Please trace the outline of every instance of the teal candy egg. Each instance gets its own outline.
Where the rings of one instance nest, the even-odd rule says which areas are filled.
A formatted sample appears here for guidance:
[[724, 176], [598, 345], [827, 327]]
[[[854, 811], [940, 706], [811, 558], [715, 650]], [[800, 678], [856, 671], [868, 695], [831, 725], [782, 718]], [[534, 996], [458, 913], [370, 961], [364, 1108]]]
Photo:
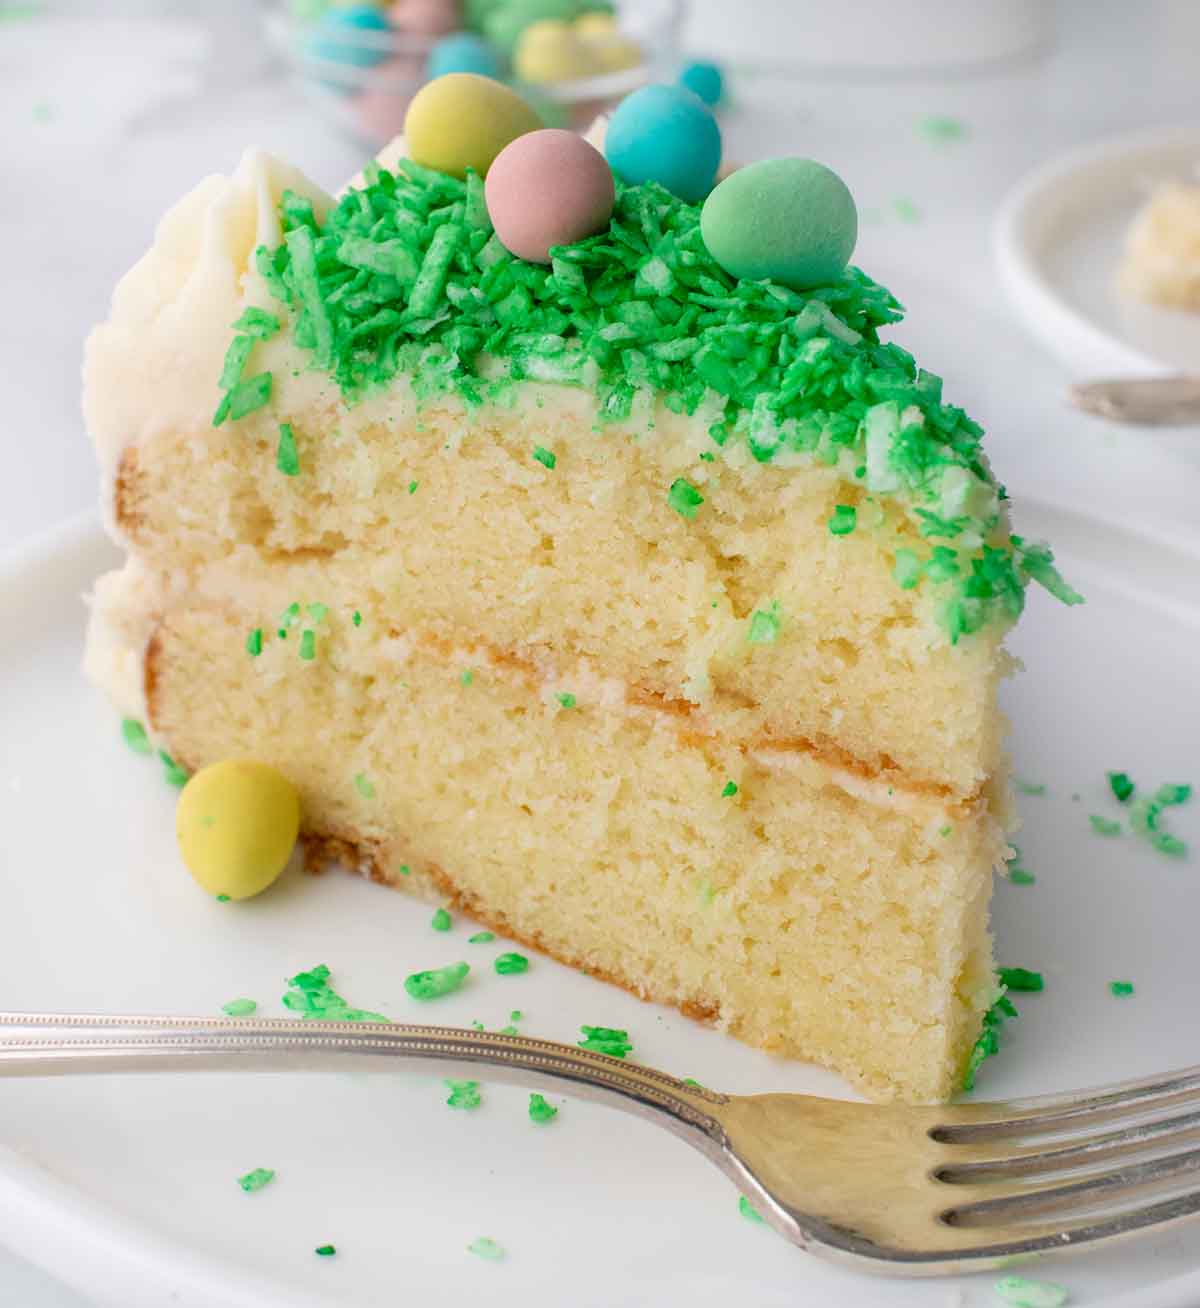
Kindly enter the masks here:
[[712, 187], [721, 159], [721, 134], [713, 113], [696, 95], [682, 87], [655, 84], [641, 88], [624, 99], [614, 111], [606, 132], [605, 153], [614, 172], [626, 183], [658, 182], [681, 199], [693, 204], [703, 200]]
[[722, 100], [724, 93], [724, 78], [721, 69], [715, 64], [704, 62], [697, 62], [687, 65], [680, 74], [679, 84], [697, 95], [708, 105], [715, 106]]
[[844, 272], [857, 240], [857, 210], [848, 188], [836, 173], [812, 159], [784, 158], [753, 163], [732, 174], [709, 194], [701, 215], [701, 233], [711, 255], [730, 275], [747, 280], [770, 279], [798, 291], [837, 282]]
[[471, 73], [495, 79], [501, 76], [500, 58], [491, 43], [472, 33], [460, 32], [445, 37], [438, 41], [430, 52], [428, 70], [428, 76], [431, 80], [451, 73]]
[[359, 4], [346, 7], [332, 8], [323, 13], [317, 22], [308, 42], [309, 53], [315, 58], [358, 67], [370, 67], [387, 59], [392, 52], [377, 36], [391, 30], [386, 18], [371, 4]]

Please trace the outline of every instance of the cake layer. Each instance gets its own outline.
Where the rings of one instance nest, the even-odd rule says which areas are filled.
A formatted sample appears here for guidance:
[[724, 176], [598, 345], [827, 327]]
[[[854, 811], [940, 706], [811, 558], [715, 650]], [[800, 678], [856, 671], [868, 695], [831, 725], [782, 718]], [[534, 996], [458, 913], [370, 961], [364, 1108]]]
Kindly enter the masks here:
[[[308, 835], [355, 853], [380, 880], [442, 896], [484, 922], [637, 993], [705, 1016], [750, 1043], [832, 1066], [874, 1098], [944, 1099], [955, 1087], [993, 987], [986, 920], [991, 868], [1005, 852], [1000, 824], [986, 796], [969, 802], [863, 778], [798, 749], [753, 748], [699, 730], [690, 716], [632, 703], [619, 685], [590, 679], [579, 665], [535, 668], [478, 645], [393, 627], [364, 607], [358, 627], [336, 596], [327, 613], [302, 611], [284, 640], [265, 632], [261, 655], [248, 654], [245, 635], [260, 615], [227, 594], [223, 599], [181, 598], [156, 622], [143, 665], [149, 722], [176, 758], [192, 769], [230, 756], [253, 756], [280, 768], [299, 788]], [[90, 654], [94, 675], [113, 675], [105, 634], [126, 599], [140, 613], [148, 594], [134, 570], [103, 585]]]
[[[639, 400], [629, 418], [597, 425], [597, 397], [589, 388], [529, 381], [506, 389], [505, 402], [469, 409], [452, 393], [414, 395], [420, 372], [349, 401], [296, 341], [294, 320], [263, 280], [252, 252], [281, 242], [277, 203], [285, 185], [310, 197], [319, 218], [330, 201], [299, 175], [257, 155], [232, 179], [208, 180], [165, 220], [154, 247], [117, 289], [111, 318], [89, 342], [84, 408], [112, 482], [116, 524], [150, 568], [200, 586], [201, 569], [220, 560], [253, 574], [260, 561], [318, 562], [313, 584], [355, 587], [380, 620], [406, 627], [413, 615], [442, 635], [487, 631], [491, 643], [526, 657], [587, 655], [605, 674], [651, 694], [692, 703], [713, 717], [742, 712], [769, 736], [842, 751], [874, 770], [894, 770], [965, 797], [974, 795], [999, 766], [1002, 723], [994, 709], [996, 683], [1006, 670], [1000, 613], [951, 645], [946, 610], [970, 571], [967, 552], [944, 547], [937, 568], [907, 590], [893, 574], [931, 554], [900, 497], [870, 495], [866, 464], [847, 448], [757, 460], [744, 433], [718, 448], [709, 432], [725, 401], [714, 393], [690, 416]], [[232, 325], [249, 306], [279, 316], [284, 328], [253, 346], [253, 370], [273, 378], [270, 403], [220, 428], [211, 426]], [[929, 471], [947, 502], [995, 493], [956, 465]], [[281, 425], [293, 430], [300, 472], [286, 476], [275, 467]], [[671, 505], [671, 488], [682, 478], [704, 501], [689, 518]], [[855, 530], [834, 535], [829, 524], [852, 509]], [[1005, 540], [1004, 505], [996, 505], [995, 536]]]

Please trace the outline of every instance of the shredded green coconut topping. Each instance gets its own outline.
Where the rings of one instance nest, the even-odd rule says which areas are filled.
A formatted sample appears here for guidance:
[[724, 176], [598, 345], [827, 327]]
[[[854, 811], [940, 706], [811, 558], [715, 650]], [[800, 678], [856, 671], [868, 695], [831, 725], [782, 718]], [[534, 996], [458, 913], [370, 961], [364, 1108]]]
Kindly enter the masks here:
[[1018, 1012], [1002, 985], [1000, 994], [984, 1014], [981, 1034], [972, 1049], [962, 1080], [962, 1090], [967, 1093], [974, 1089], [976, 1076], [980, 1067], [985, 1060], [998, 1054], [1000, 1050], [999, 1031], [1007, 1019], [1018, 1017]]
[[1017, 777], [1014, 781], [1014, 787], [1020, 793], [1028, 796], [1039, 797], [1047, 795], [1047, 787], [1045, 783], [1036, 783]]
[[751, 616], [746, 640], [752, 644], [773, 644], [779, 635], [781, 623], [778, 601], [773, 601], [764, 609], [756, 610]]
[[450, 913], [443, 907], [439, 907], [434, 913], [430, 924], [433, 929], [440, 932], [446, 932], [450, 930], [452, 926], [452, 919]]
[[1122, 830], [1120, 822], [1100, 815], [1091, 814], [1088, 820], [1092, 829], [1096, 834], [1106, 837], [1113, 837], [1120, 836]]
[[325, 1244], [315, 1248], [314, 1253], [320, 1257], [333, 1257], [336, 1253], [336, 1247], [331, 1244]]
[[374, 799], [376, 793], [374, 785], [365, 773], [359, 772], [354, 776], [354, 786], [359, 795], [368, 800]]
[[489, 943], [495, 940], [494, 933], [485, 930], [476, 933], [468, 938], [468, 943], [475, 944]]
[[835, 507], [834, 512], [828, 523], [829, 532], [836, 536], [842, 536], [850, 534], [855, 530], [857, 523], [857, 509], [853, 506], [839, 504]]
[[1109, 771], [1107, 775], [1108, 782], [1114, 796], [1122, 803], [1127, 803], [1135, 793], [1135, 785], [1126, 773]]
[[290, 423], [282, 423], [279, 428], [279, 436], [276, 457], [276, 467], [282, 474], [293, 477], [300, 474], [300, 466], [293, 428]]
[[1007, 879], [1014, 885], [1031, 885], [1036, 883], [1036, 875], [1022, 866], [1022, 856], [1018, 846], [1012, 845], [1012, 857], [1007, 862]]
[[276, 1174], [273, 1169], [263, 1168], [256, 1168], [238, 1178], [238, 1184], [245, 1193], [252, 1193], [260, 1190], [274, 1180]]
[[528, 958], [517, 952], [508, 952], [497, 957], [494, 962], [495, 971], [500, 975], [511, 975], [520, 974], [528, 971], [530, 964]]
[[1039, 972], [1019, 967], [1006, 968], [1001, 966], [998, 970], [998, 976], [1001, 984], [1008, 990], [1018, 992], [1041, 992], [1044, 988], [1044, 976]]
[[390, 1019], [379, 1014], [352, 1007], [329, 985], [330, 969], [322, 964], [287, 980], [288, 991], [282, 998], [283, 1006], [305, 1018], [329, 1021], [354, 1022], [386, 1022]]
[[530, 1120], [536, 1124], [545, 1124], [554, 1120], [557, 1116], [559, 1111], [557, 1107], [550, 1105], [541, 1094], [531, 1093], [529, 1098], [528, 1113]]
[[742, 1217], [752, 1223], [757, 1224], [762, 1224], [766, 1221], [745, 1195], [740, 1195], [738, 1201], [738, 1208]]
[[997, 1296], [1015, 1308], [1063, 1308], [1069, 1301], [1068, 1292], [1062, 1287], [1053, 1283], [1030, 1280], [1019, 1276], [1009, 1276], [998, 1281], [992, 1286]]
[[561, 708], [568, 710], [577, 707], [577, 698], [572, 692], [561, 692], [556, 695], [556, 699]]
[[[511, 256], [491, 229], [481, 179], [470, 173], [464, 182], [403, 159], [394, 173], [371, 163], [363, 187], [347, 192], [321, 224], [306, 198], [286, 191], [280, 205], [284, 243], [255, 251], [257, 268], [274, 297], [294, 313], [296, 341], [352, 401], [404, 374], [412, 378], [419, 401], [454, 392], [469, 406], [506, 399], [521, 380], [579, 386], [596, 391], [601, 423], [651, 417], [656, 399], [674, 412], [705, 416], [715, 447], [742, 442], [759, 463], [813, 461], [836, 468], [881, 504], [891, 498], [924, 539], [941, 539], [937, 554], [896, 561], [900, 585], [916, 585], [921, 576], [939, 587], [943, 624], [954, 642], [994, 617], [1010, 621], [1021, 612], [1025, 587], [1034, 580], [1069, 605], [1081, 599], [1057, 574], [1049, 549], [1002, 533], [999, 505], [1004, 496], [981, 453], [982, 429], [959, 408], [943, 402], [941, 378], [920, 368], [902, 347], [879, 340], [879, 329], [902, 318], [901, 307], [888, 291], [852, 267], [834, 284], [799, 293], [774, 283], [735, 280], [713, 259], [702, 240], [699, 207], [682, 202], [654, 183], [619, 187], [609, 229], [573, 245], [555, 247], [548, 267]], [[215, 424], [252, 412], [271, 398], [271, 374], [246, 375], [254, 345], [274, 327], [240, 320], [227, 362]], [[720, 499], [719, 478], [704, 495], [682, 477], [663, 490], [669, 506], [689, 520], [706, 500]], [[854, 525], [840, 505], [830, 527], [848, 533]]]
[[121, 723], [121, 729], [123, 738], [128, 747], [135, 753], [146, 755], [152, 753], [152, 746], [147, 733], [143, 725], [139, 720], [132, 718], [124, 718]]
[[555, 454], [551, 451], [541, 446], [535, 445], [532, 452], [533, 458], [544, 466], [549, 470], [554, 470], [557, 462]]
[[633, 1046], [625, 1030], [583, 1025], [580, 1029], [585, 1039], [577, 1042], [579, 1047], [589, 1051], [600, 1053], [623, 1060], [632, 1050]]
[[262, 654], [263, 644], [263, 632], [262, 628], [254, 628], [247, 637], [246, 646], [247, 653], [252, 657], [257, 657]]
[[406, 978], [404, 984], [405, 990], [412, 998], [423, 1001], [441, 997], [458, 990], [462, 985], [471, 968], [465, 961], [443, 967], [415, 973]]
[[1168, 808], [1185, 803], [1190, 799], [1192, 792], [1191, 784], [1163, 784], [1151, 795], [1142, 794], [1133, 799], [1129, 807], [1129, 825], [1134, 834], [1147, 841], [1155, 851], [1173, 858], [1185, 858], [1189, 850], [1186, 843], [1165, 829], [1163, 824], [1165, 812]]
[[248, 998], [237, 998], [222, 1005], [221, 1011], [225, 1014], [232, 1017], [244, 1017], [252, 1015], [257, 1009], [257, 1002]]
[[479, 1082], [472, 1080], [457, 1080], [447, 1079], [443, 1082], [450, 1092], [446, 1102], [448, 1106], [455, 1109], [470, 1110], [477, 1108], [481, 1105], [482, 1099], [479, 1088]]
[[1109, 987], [1111, 994], [1115, 997], [1125, 997], [1132, 996], [1134, 992], [1134, 986], [1132, 982], [1128, 981], [1115, 980], [1110, 982]]
[[721, 792], [721, 797], [725, 798], [729, 798], [737, 795], [739, 790], [738, 786], [733, 780], [728, 780], [725, 784]]
[[164, 768], [164, 778], [169, 786], [181, 789], [187, 782], [191, 775], [188, 770], [176, 762], [168, 752], [159, 749], [158, 756]]
[[490, 1237], [478, 1237], [467, 1246], [467, 1251], [486, 1261], [501, 1261], [505, 1256], [505, 1251], [499, 1243]]

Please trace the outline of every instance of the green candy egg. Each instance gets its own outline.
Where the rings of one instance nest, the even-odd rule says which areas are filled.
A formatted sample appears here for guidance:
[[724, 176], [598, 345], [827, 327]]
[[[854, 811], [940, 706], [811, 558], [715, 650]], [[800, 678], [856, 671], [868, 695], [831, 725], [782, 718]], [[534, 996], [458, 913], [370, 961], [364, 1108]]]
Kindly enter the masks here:
[[732, 174], [710, 193], [701, 214], [701, 233], [711, 255], [730, 275], [747, 280], [772, 280], [799, 291], [837, 282], [843, 274], [857, 239], [857, 213], [854, 200], [844, 182], [833, 171], [812, 159], [784, 158], [753, 163]]
[[299, 834], [300, 807], [296, 789], [281, 773], [266, 764], [246, 759], [228, 759], [195, 772], [182, 791], [176, 811], [177, 840], [184, 861], [193, 878], [209, 893], [237, 900], [255, 896], [274, 882], [285, 868]]

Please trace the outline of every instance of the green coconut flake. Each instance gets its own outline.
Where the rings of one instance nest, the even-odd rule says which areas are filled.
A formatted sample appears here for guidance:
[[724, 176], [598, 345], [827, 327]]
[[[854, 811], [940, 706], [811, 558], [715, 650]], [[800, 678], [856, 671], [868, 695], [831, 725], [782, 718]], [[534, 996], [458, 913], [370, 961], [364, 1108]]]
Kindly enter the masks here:
[[352, 614], [352, 623], [356, 628], [361, 626], [363, 620], [362, 617], [361, 612], [356, 609]]
[[960, 1086], [965, 1093], [974, 1089], [979, 1068], [987, 1058], [996, 1056], [1000, 1051], [999, 1031], [1006, 1020], [1018, 1017], [1017, 1009], [1001, 986], [1001, 992], [983, 1016], [981, 1033], [970, 1053]]
[[1001, 984], [1009, 991], [1022, 992], [1041, 992], [1044, 988], [1044, 976], [1039, 972], [1019, 967], [1001, 967], [996, 970]]
[[1036, 875], [1020, 867], [1013, 867], [1009, 869], [1008, 878], [1013, 885], [1031, 885], [1036, 883]]
[[1131, 981], [1114, 980], [1109, 983], [1110, 993], [1115, 997], [1127, 997], [1134, 995], [1134, 985]]
[[506, 1257], [504, 1248], [496, 1241], [489, 1237], [479, 1237], [471, 1242], [467, 1247], [468, 1252], [486, 1261], [495, 1262], [501, 1261]]
[[561, 692], [556, 695], [556, 699], [559, 705], [564, 709], [574, 709], [577, 705], [577, 698], [573, 693], [567, 692]]
[[968, 135], [965, 123], [960, 119], [949, 115], [929, 114], [918, 119], [916, 125], [917, 134], [929, 143], [940, 146], [962, 141]]
[[325, 1244], [316, 1247], [314, 1251], [317, 1256], [325, 1258], [335, 1256], [337, 1251], [335, 1246], [331, 1244]]
[[1135, 793], [1136, 786], [1126, 773], [1110, 771], [1106, 775], [1112, 794], [1122, 803], [1128, 803]]
[[530, 963], [528, 958], [520, 953], [510, 952], [499, 955], [494, 961], [494, 969], [498, 975], [514, 975], [521, 974], [529, 970]]
[[832, 516], [828, 521], [828, 529], [831, 534], [837, 536], [843, 536], [853, 533], [857, 524], [857, 509], [853, 506], [838, 504], [835, 508]]
[[276, 466], [279, 472], [286, 476], [293, 477], [300, 474], [300, 464], [295, 439], [294, 431], [290, 423], [282, 423], [279, 427], [279, 435], [276, 456]]
[[306, 605], [306, 612], [313, 623], [318, 625], [322, 623], [328, 615], [328, 606], [323, 603], [317, 602]]
[[721, 797], [725, 798], [729, 798], [737, 795], [739, 790], [738, 786], [733, 780], [728, 780], [725, 784], [721, 792]]
[[236, 1179], [240, 1188], [246, 1193], [253, 1193], [262, 1189], [275, 1179], [276, 1173], [273, 1169], [265, 1168], [255, 1168]]
[[1014, 1308], [1061, 1308], [1069, 1302], [1069, 1295], [1066, 1289], [1054, 1283], [1030, 1280], [1019, 1276], [1007, 1276], [996, 1282], [993, 1289], [996, 1295]]
[[435, 912], [432, 917], [430, 925], [433, 930], [441, 932], [448, 932], [453, 926], [451, 914], [443, 907], [439, 907]]
[[1188, 850], [1187, 843], [1168, 832], [1159, 831], [1153, 834], [1150, 840], [1151, 846], [1158, 852], [1174, 858], [1186, 857]]
[[376, 793], [374, 785], [367, 775], [363, 772], [359, 772], [354, 776], [353, 780], [356, 791], [365, 799], [370, 800], [375, 798]]
[[465, 961], [439, 968], [415, 973], [405, 978], [404, 987], [409, 996], [420, 1001], [432, 1000], [453, 993], [461, 988], [471, 968]]
[[667, 497], [668, 504], [682, 517], [689, 520], [694, 519], [700, 506], [705, 502], [704, 498], [696, 488], [684, 478], [678, 478], [670, 486]]
[[1091, 814], [1088, 819], [1091, 828], [1096, 834], [1106, 837], [1115, 837], [1121, 835], [1122, 829], [1120, 822], [1100, 815]]
[[474, 679], [474, 671], [471, 669], [466, 669], [461, 674], [459, 679], [460, 683], [463, 687], [470, 687]]
[[620, 1059], [625, 1059], [633, 1047], [626, 1030], [584, 1025], [580, 1029], [585, 1039], [578, 1042], [578, 1047], [592, 1052], [596, 1052]]
[[924, 218], [921, 210], [912, 199], [906, 196], [898, 196], [893, 199], [893, 209], [896, 215], [903, 223], [918, 223]]
[[915, 552], [907, 548], [902, 547], [895, 551], [893, 567], [893, 576], [899, 586], [906, 590], [915, 588], [921, 580], [923, 569], [921, 561]]
[[302, 631], [299, 652], [299, 657], [305, 661], [312, 661], [316, 655], [316, 633], [310, 629]]
[[257, 657], [262, 654], [263, 644], [263, 629], [259, 627], [251, 630], [247, 637], [245, 647], [248, 654], [252, 657]]
[[253, 337], [246, 335], [238, 335], [232, 340], [225, 354], [222, 371], [219, 378], [218, 385], [223, 392], [231, 391], [239, 384], [245, 366], [256, 342]]
[[329, 984], [330, 969], [322, 964], [287, 979], [288, 990], [282, 998], [283, 1006], [307, 1019], [344, 1022], [386, 1022], [390, 1020], [382, 1015], [350, 1006]]
[[269, 401], [272, 391], [272, 373], [266, 372], [241, 381], [234, 387], [226, 391], [213, 417], [212, 426], [217, 427], [222, 425], [227, 418], [234, 420], [242, 418], [262, 407]]
[[139, 720], [126, 716], [121, 723], [121, 733], [126, 744], [133, 752], [144, 755], [149, 755], [153, 748], [145, 728]]
[[459, 1080], [445, 1079], [444, 1084], [451, 1091], [445, 1103], [453, 1109], [472, 1110], [479, 1107], [483, 1101], [480, 1092], [480, 1083], [473, 1080]]
[[419, 483], [416, 479], [409, 482], [407, 489], [408, 494], [412, 495], [418, 490]]
[[164, 778], [167, 784], [175, 788], [181, 788], [185, 786], [190, 777], [190, 772], [175, 761], [170, 754], [163, 750], [159, 750], [158, 755], [164, 770]]
[[254, 1014], [257, 1009], [257, 1002], [248, 998], [237, 998], [222, 1005], [221, 1010], [224, 1014], [233, 1017], [245, 1017]]
[[248, 336], [260, 340], [268, 339], [277, 333], [281, 325], [279, 318], [258, 307], [251, 306], [246, 308], [236, 322], [232, 324], [233, 330], [244, 333]]
[[559, 1109], [549, 1104], [541, 1094], [531, 1093], [529, 1097], [528, 1114], [530, 1120], [536, 1124], [545, 1124], [551, 1122], [557, 1117]]
[[778, 601], [773, 601], [764, 609], [756, 610], [751, 617], [747, 634], [747, 643], [759, 645], [774, 643], [778, 637], [781, 625], [780, 612]]
[[532, 453], [534, 459], [549, 470], [554, 470], [556, 466], [556, 457], [553, 452], [539, 445], [534, 445]]
[[1019, 778], [1014, 779], [1014, 787], [1021, 794], [1034, 797], [1040, 797], [1047, 795], [1047, 786], [1043, 783], [1036, 783]]
[[748, 1221], [754, 1224], [765, 1224], [764, 1218], [745, 1195], [740, 1195], [738, 1201], [738, 1207], [740, 1215]]
[[220, 903], [226, 903], [231, 902], [231, 896], [224, 893], [220, 893], [215, 896], [215, 900]]
[[1163, 784], [1155, 793], [1155, 801], [1162, 806], [1173, 806], [1182, 804], [1188, 801], [1192, 793], [1192, 786], [1188, 784]]
[[468, 943], [477, 944], [489, 943], [495, 940], [494, 933], [484, 930], [476, 933], [468, 938]]

